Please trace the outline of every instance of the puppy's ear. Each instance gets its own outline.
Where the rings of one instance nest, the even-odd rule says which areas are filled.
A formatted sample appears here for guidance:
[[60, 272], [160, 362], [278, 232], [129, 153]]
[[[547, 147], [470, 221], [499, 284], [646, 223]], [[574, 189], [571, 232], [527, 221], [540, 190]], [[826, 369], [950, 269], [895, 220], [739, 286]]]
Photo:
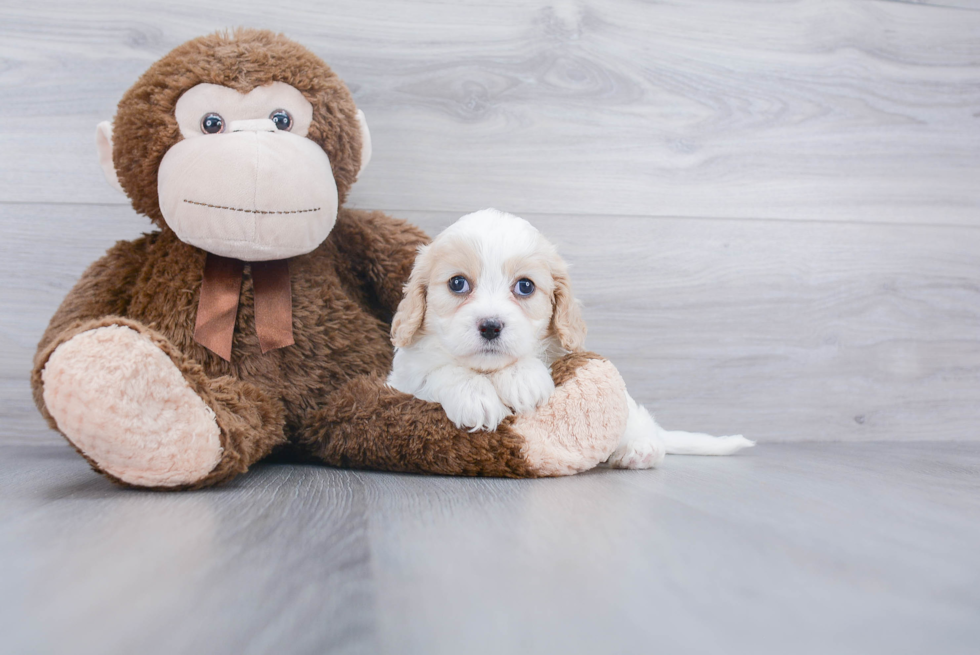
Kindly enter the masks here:
[[405, 286], [404, 295], [398, 307], [392, 322], [391, 339], [394, 346], [402, 348], [410, 346], [416, 341], [425, 316], [427, 289], [430, 275], [429, 271], [430, 265], [427, 246], [420, 246], [417, 257], [408, 281]]
[[551, 323], [552, 330], [559, 340], [563, 348], [571, 352], [580, 351], [583, 347], [587, 331], [587, 327], [582, 317], [580, 304], [574, 297], [566, 264], [556, 255], [552, 261], [552, 275], [555, 285], [553, 296], [553, 307]]

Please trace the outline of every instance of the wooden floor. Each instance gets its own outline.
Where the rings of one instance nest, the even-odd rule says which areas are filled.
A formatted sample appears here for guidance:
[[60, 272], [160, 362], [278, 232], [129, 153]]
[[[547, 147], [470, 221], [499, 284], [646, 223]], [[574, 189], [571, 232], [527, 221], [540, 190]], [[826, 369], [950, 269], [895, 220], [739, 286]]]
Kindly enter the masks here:
[[285, 464], [266, 464], [223, 489], [179, 494], [120, 491], [92, 473], [67, 446], [0, 446], [0, 633], [5, 653], [571, 653], [975, 654], [980, 646], [980, 443], [767, 444], [732, 458], [669, 457], [660, 471], [599, 471], [565, 479], [526, 481], [432, 478]]
[[[38, 0], [0, 3], [0, 577], [0, 653], [389, 652], [980, 653], [980, 54], [980, 2], [973, 0], [689, 0], [349, 0], [267, 3]], [[344, 77], [371, 126], [375, 155], [348, 202], [406, 218], [434, 233], [464, 213], [490, 205], [525, 216], [544, 231], [566, 257], [590, 327], [588, 346], [616, 362], [632, 391], [669, 428], [747, 434], [761, 446], [731, 459], [672, 458], [658, 472], [598, 472], [570, 479], [523, 482], [422, 478], [271, 463], [223, 489], [175, 496], [118, 491], [93, 473], [37, 416], [27, 382], [36, 343], [53, 312], [85, 267], [117, 240], [134, 238], [151, 226], [103, 181], [94, 150], [94, 126], [112, 116], [120, 96], [152, 62], [187, 39], [237, 24], [278, 30], [310, 47]]]

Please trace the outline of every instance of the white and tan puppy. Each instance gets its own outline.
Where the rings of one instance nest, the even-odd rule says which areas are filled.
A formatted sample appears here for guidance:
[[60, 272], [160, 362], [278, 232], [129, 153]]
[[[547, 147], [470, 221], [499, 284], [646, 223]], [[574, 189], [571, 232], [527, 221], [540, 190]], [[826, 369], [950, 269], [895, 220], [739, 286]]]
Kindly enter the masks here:
[[[558, 357], [582, 349], [587, 331], [577, 302], [572, 295], [567, 267], [552, 244], [524, 219], [489, 208], [464, 216], [440, 234], [430, 245], [421, 248], [392, 325], [392, 341], [396, 347], [389, 385], [425, 400], [440, 403], [457, 427], [493, 430], [508, 414], [527, 412], [547, 401], [554, 389], [549, 367]], [[727, 455], [753, 443], [739, 435], [718, 438], [703, 434], [661, 430], [647, 411], [628, 396], [629, 414], [626, 431], [608, 463], [621, 468], [649, 468], [657, 465], [666, 453]]]

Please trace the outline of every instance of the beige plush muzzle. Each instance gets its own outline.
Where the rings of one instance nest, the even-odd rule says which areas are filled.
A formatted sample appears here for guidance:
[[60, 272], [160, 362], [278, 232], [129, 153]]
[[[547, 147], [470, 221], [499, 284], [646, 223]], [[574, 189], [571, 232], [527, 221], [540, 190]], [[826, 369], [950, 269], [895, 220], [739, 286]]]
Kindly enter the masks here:
[[262, 261], [287, 258], [310, 252], [326, 239], [335, 223], [338, 209], [338, 195], [329, 159], [321, 147], [310, 139], [277, 129], [270, 119], [232, 121], [227, 133], [184, 139], [169, 149], [162, 161], [158, 175], [158, 191], [161, 211], [167, 223], [180, 240], [212, 253], [246, 261]]

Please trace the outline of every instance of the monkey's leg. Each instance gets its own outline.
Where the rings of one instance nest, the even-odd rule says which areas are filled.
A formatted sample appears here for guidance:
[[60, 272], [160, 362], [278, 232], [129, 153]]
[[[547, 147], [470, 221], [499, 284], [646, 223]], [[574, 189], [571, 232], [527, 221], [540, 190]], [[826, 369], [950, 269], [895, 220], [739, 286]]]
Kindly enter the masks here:
[[212, 485], [234, 477], [283, 442], [283, 409], [279, 401], [270, 399], [256, 387], [230, 377], [208, 378], [199, 363], [185, 355], [159, 333], [135, 321], [113, 316], [84, 323], [57, 336], [38, 356], [32, 381], [39, 407], [48, 420], [99, 471], [118, 483], [144, 488], [185, 489]]
[[451, 475], [521, 477], [566, 475], [590, 469], [607, 459], [615, 449], [625, 428], [628, 413], [624, 382], [613, 365], [592, 353], [576, 353], [556, 362], [551, 371], [558, 387], [549, 401], [531, 414], [508, 418], [494, 432], [478, 431], [473, 433], [454, 427], [439, 404], [422, 401], [387, 387], [381, 378], [363, 377], [352, 380], [328, 398], [325, 406], [312, 413], [302, 437], [303, 444], [315, 458], [336, 466]]

